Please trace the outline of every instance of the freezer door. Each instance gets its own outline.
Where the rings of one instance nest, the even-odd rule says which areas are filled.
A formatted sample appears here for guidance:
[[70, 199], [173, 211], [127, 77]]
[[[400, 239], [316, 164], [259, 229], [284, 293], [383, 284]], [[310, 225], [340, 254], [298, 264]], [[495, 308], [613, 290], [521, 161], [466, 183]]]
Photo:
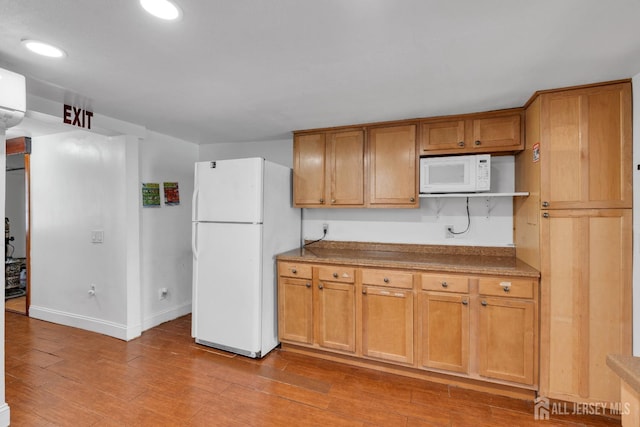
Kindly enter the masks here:
[[263, 181], [264, 158], [249, 158], [243, 159], [197, 162], [195, 168], [195, 182], [193, 200], [193, 221], [257, 223], [262, 223]]
[[241, 350], [240, 354], [259, 353], [261, 348], [261, 299], [262, 295], [261, 282], [261, 249], [262, 225], [205, 223], [195, 223], [194, 258], [194, 306], [194, 335], [198, 342], [224, 349]]

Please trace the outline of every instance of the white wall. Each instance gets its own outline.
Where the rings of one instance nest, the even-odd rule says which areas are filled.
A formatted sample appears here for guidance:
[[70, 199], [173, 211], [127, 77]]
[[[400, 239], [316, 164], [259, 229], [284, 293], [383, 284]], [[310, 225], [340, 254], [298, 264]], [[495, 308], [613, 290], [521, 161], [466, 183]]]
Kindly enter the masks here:
[[[429, 244], [501, 246], [513, 245], [513, 217], [512, 198], [483, 198], [469, 199], [471, 225], [468, 232], [451, 239], [445, 238], [445, 226], [453, 225], [455, 231], [462, 231], [467, 227], [466, 199], [420, 199], [420, 209], [303, 209], [303, 237], [310, 240], [322, 237], [323, 224], [329, 224], [328, 240]], [[200, 145], [200, 161], [246, 157], [262, 157], [287, 166], [292, 167], [293, 149], [292, 140], [262, 142]], [[492, 180], [492, 190], [497, 191], [514, 191], [514, 165], [513, 156], [493, 157]]]
[[[191, 217], [191, 202], [194, 178], [194, 165], [198, 158], [198, 145], [159, 134], [150, 132], [140, 147], [140, 182], [152, 182], [161, 184], [165, 182], [179, 182], [180, 204], [176, 206], [166, 206], [163, 201], [161, 208], [143, 208], [141, 216], [141, 265], [143, 330], [191, 312], [192, 288]], [[168, 294], [165, 299], [159, 299], [160, 288], [167, 288]]]
[[[0, 318], [0, 353], [2, 356], [2, 363], [0, 363], [0, 425], [5, 426], [9, 425], [10, 421], [10, 409], [6, 402], [5, 393], [5, 316], [3, 315]], [[6, 160], [6, 150], [5, 129], [0, 126], [0, 170], [5, 170]], [[5, 191], [6, 179], [5, 174], [0, 174], [0, 210], [5, 213]], [[3, 268], [0, 276], [2, 279], [2, 283], [5, 283], [5, 272]], [[0, 308], [4, 314], [5, 309], [4, 304], [4, 297]], [[5, 250], [3, 245], [1, 252], [4, 259], [4, 254]]]
[[14, 170], [6, 172], [6, 206], [5, 217], [9, 218], [10, 222], [10, 235], [16, 239], [11, 243], [15, 248], [13, 254], [9, 248], [9, 254], [16, 258], [21, 258], [26, 256], [26, 240], [25, 209], [25, 170]]
[[[127, 222], [139, 220], [127, 217], [128, 187], [125, 156], [127, 139], [120, 137], [107, 137], [82, 131], [71, 132], [32, 138], [31, 173], [32, 216], [31, 253], [31, 297], [30, 316], [103, 333], [123, 339], [132, 338], [128, 328], [127, 296]], [[92, 231], [103, 231], [104, 243], [92, 243]], [[95, 284], [95, 296], [89, 295], [90, 286]]]

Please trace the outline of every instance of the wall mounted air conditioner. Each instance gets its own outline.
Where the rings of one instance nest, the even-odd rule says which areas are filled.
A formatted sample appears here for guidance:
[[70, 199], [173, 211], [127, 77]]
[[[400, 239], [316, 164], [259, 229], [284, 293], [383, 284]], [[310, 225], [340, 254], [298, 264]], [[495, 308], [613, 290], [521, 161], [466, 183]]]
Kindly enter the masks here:
[[0, 68], [0, 129], [7, 129], [20, 123], [24, 117], [26, 109], [26, 90], [25, 77], [19, 74]]

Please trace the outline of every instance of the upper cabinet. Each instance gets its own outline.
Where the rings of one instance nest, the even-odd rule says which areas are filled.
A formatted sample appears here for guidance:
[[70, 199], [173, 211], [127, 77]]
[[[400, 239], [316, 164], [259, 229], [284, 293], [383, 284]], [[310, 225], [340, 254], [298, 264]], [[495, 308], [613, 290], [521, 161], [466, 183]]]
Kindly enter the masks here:
[[378, 127], [369, 130], [369, 202], [370, 206], [399, 207], [418, 207], [418, 194], [417, 167], [418, 157], [416, 153], [416, 125], [406, 125], [404, 126]]
[[522, 134], [522, 108], [504, 111], [443, 118], [426, 119], [420, 122], [420, 155], [456, 154], [471, 153], [513, 152], [520, 151], [524, 148]]
[[632, 147], [631, 126], [632, 116], [630, 83], [615, 84], [539, 94], [539, 103], [532, 106], [539, 109], [540, 140], [532, 143], [538, 143], [540, 166], [540, 207], [548, 209], [595, 208], [630, 208], [632, 204]]
[[344, 207], [363, 206], [364, 202], [364, 132], [361, 128], [341, 131], [327, 132], [318, 132], [306, 134], [297, 134], [294, 139], [294, 206], [299, 207]]

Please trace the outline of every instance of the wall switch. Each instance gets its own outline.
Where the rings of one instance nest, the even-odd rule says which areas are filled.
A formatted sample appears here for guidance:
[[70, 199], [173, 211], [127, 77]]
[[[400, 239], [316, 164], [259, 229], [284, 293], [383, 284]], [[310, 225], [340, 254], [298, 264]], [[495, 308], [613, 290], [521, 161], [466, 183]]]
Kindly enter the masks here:
[[104, 239], [104, 231], [102, 230], [92, 230], [91, 233], [91, 242], [94, 243], [103, 243]]

